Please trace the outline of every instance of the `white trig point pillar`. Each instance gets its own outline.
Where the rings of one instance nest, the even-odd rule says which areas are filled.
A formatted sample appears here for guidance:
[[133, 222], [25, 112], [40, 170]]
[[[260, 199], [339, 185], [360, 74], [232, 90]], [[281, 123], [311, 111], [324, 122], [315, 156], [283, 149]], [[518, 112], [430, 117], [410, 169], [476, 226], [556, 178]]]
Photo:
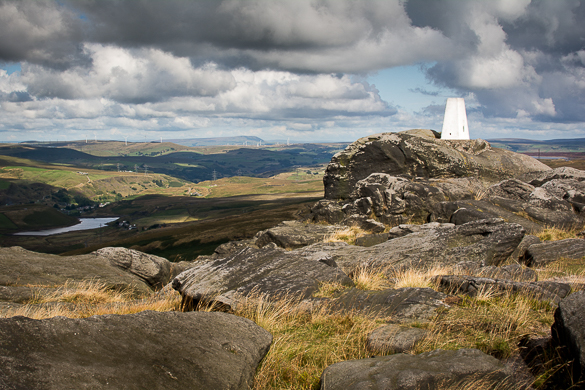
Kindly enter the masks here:
[[443, 126], [441, 135], [441, 139], [454, 140], [468, 140], [470, 139], [464, 99], [462, 98], [448, 98], [446, 105]]

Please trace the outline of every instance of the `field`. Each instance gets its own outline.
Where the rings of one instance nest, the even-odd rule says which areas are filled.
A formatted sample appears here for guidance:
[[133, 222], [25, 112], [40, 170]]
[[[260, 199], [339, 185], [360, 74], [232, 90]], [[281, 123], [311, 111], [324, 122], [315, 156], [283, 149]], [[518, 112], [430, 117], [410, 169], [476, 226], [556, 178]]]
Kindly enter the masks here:
[[514, 139], [498, 139], [488, 140], [492, 147], [503, 148], [519, 153], [530, 154], [536, 156], [540, 153], [585, 153], [585, 139], [581, 138], [579, 139], [560, 139], [540, 141], [538, 140]]
[[[195, 148], [171, 144], [149, 143], [132, 144], [105, 142], [61, 146], [78, 147], [79, 151], [70, 148], [21, 146], [0, 146], [0, 185], [0, 220], [0, 246], [18, 245], [33, 250], [51, 253], [88, 252], [108, 245], [120, 245], [167, 257], [171, 260], [194, 259], [200, 254], [211, 254], [216, 246], [231, 239], [252, 237], [257, 231], [273, 226], [286, 219], [294, 219], [296, 214], [323, 196], [323, 177], [325, 163], [304, 167], [295, 165], [275, 172], [273, 176], [267, 175], [272, 162], [264, 160], [266, 153], [289, 159], [294, 153], [293, 161], [313, 162], [317, 154], [330, 150], [321, 160], [330, 159], [330, 155], [340, 145], [328, 146], [309, 145], [304, 149], [298, 146], [283, 152], [277, 148], [255, 150], [232, 146], [204, 146]], [[84, 217], [116, 216], [127, 223], [123, 228], [117, 224], [97, 230], [73, 232], [48, 237], [12, 236], [13, 232], [71, 225], [74, 219], [56, 210], [67, 206], [68, 214]], [[148, 165], [145, 171], [127, 171], [124, 164], [112, 162], [109, 158], [128, 146], [133, 154], [159, 154], [158, 158], [169, 156], [204, 156], [204, 160], [193, 162], [174, 161]], [[205, 162], [217, 161], [233, 170], [256, 170], [257, 174], [224, 177], [215, 169], [215, 180], [200, 180], [196, 182], [158, 172], [162, 163], [163, 171], [179, 173], [194, 169], [205, 169]], [[42, 217], [36, 225], [26, 224], [19, 215], [30, 215], [33, 204], [55, 214], [53, 227], [39, 222], [52, 220]], [[104, 207], [78, 211], [76, 206], [97, 203], [111, 202]], [[244, 168], [237, 168], [243, 161], [248, 165]], [[42, 162], [27, 157], [44, 158]]]
[[119, 226], [115, 223], [101, 229], [73, 232], [50, 236], [16, 236], [8, 235], [0, 236], [0, 246], [21, 246], [27, 249], [46, 253], [65, 254], [75, 254], [88, 253], [105, 246], [122, 246], [165, 257], [171, 261], [192, 260], [199, 255], [211, 254], [217, 246], [225, 242], [253, 237], [258, 231], [272, 227], [284, 220], [296, 219], [300, 213], [304, 212], [322, 196], [314, 193], [292, 193], [287, 194], [242, 196], [226, 198], [198, 199], [191, 197], [176, 197], [148, 196], [113, 204], [108, 208], [100, 209], [94, 216], [121, 215], [120, 220], [127, 220], [137, 224], [138, 228], [130, 230]]
[[206, 146], [190, 147], [169, 143], [129, 143], [113, 142], [43, 144], [42, 146], [28, 145], [0, 145], [0, 155], [52, 164], [64, 164], [84, 170], [92, 169], [104, 171], [131, 171], [143, 173], [157, 173], [196, 183], [203, 181], [236, 176], [269, 177], [301, 167], [321, 166], [329, 162], [333, 154], [343, 149], [348, 144], [312, 144], [252, 147], [236, 146]]

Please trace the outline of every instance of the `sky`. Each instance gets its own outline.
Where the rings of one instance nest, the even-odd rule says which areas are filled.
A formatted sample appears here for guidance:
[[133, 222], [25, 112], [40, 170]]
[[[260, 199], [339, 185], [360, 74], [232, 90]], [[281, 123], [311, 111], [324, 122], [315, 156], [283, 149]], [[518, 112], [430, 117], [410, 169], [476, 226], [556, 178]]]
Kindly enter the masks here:
[[229, 0], [34, 0], [0, 1], [0, 142], [39, 141], [67, 141], [83, 139], [145, 141], [165, 139], [250, 135], [269, 140], [287, 140], [302, 142], [349, 142], [371, 134], [423, 127], [440, 131], [447, 97], [465, 97], [471, 139], [522, 138], [532, 139], [585, 138], [585, 0]]

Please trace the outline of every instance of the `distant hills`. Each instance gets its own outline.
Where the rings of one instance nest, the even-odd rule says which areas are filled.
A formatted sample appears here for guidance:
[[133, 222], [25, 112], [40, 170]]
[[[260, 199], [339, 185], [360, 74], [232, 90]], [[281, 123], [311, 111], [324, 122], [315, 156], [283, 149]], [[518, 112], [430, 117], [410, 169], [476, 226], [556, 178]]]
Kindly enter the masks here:
[[166, 141], [181, 145], [194, 147], [195, 146], [212, 146], [227, 145], [254, 146], [258, 144], [267, 144], [264, 140], [258, 137], [252, 136], [236, 136], [232, 137], [224, 137], [202, 138], [180, 139], [171, 139]]
[[487, 140], [493, 147], [504, 148], [515, 152], [535, 154], [540, 152], [541, 154], [546, 153], [585, 153], [585, 138], [565, 139], [536, 140], [509, 138], [500, 138]]

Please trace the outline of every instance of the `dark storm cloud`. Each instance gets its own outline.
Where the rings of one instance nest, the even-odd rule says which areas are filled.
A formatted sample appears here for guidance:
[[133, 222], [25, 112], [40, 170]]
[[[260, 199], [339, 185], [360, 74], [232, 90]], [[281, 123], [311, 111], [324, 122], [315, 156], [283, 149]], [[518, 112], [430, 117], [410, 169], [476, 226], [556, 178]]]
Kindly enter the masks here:
[[128, 48], [157, 48], [178, 56], [189, 57], [194, 64], [212, 61], [230, 67], [243, 66], [250, 69], [275, 69], [305, 72], [360, 72], [381, 69], [388, 66], [403, 65], [422, 59], [431, 60], [449, 50], [449, 43], [442, 35], [429, 28], [420, 29], [411, 25], [400, 1], [369, 1], [305, 0], [283, 1], [247, 0], [206, 1], [154, 1], [150, 0], [114, 1], [97, 0], [89, 1], [76, 0], [63, 2], [7, 1], [0, 3], [0, 14], [4, 15], [0, 29], [1, 36], [10, 38], [0, 46], [0, 61], [27, 61], [59, 67], [87, 62], [81, 45], [85, 43], [99, 43]]
[[420, 27], [431, 27], [440, 31], [458, 46], [457, 54], [447, 60], [439, 61], [427, 70], [427, 77], [437, 85], [457, 90], [461, 93], [473, 93], [480, 105], [483, 116], [509, 118], [530, 117], [538, 121], [571, 122], [584, 121], [585, 91], [585, 3], [579, 0], [557, 1], [470, 1], [440, 0], [436, 1], [410, 0], [406, 3], [406, 10], [413, 23]]
[[54, 67], [64, 68], [73, 63], [78, 63], [84, 59], [80, 52], [79, 40], [84, 35], [78, 19], [70, 10], [54, 2], [38, 0], [40, 1], [0, 1], [0, 61], [11, 62], [28, 61]]
[[508, 37], [508, 43], [513, 48], [521, 50], [536, 50], [546, 53], [553, 53], [563, 55], [582, 50], [585, 44], [585, 3], [577, 0], [566, 0], [564, 1], [533, 1], [527, 6], [525, 14], [512, 22], [503, 21], [502, 25]]

